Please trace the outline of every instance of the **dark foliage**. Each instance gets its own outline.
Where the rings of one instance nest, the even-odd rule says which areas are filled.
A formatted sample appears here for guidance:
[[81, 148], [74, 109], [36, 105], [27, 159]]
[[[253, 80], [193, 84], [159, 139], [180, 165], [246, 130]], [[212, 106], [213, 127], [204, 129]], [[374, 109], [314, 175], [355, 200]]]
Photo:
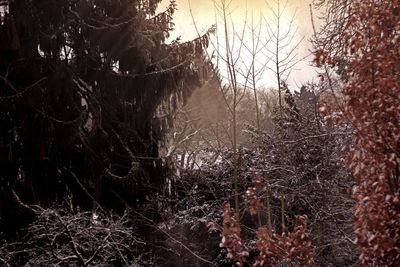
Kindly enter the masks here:
[[173, 27], [172, 16], [176, 8], [173, 0], [165, 12], [154, 14], [159, 1], [125, 0], [117, 1], [101, 0], [9, 1], [9, 12], [1, 15], [0, 38], [0, 199], [1, 228], [7, 235], [31, 221], [19, 212], [13, 196], [14, 191], [28, 204], [39, 204], [45, 206], [71, 198], [74, 207], [89, 208], [96, 202], [111, 209], [122, 211], [126, 205], [132, 207], [143, 205], [147, 195], [158, 190], [163, 184], [166, 167], [158, 153], [159, 146], [172, 122], [171, 115], [176, 108], [207, 75], [210, 66], [201, 59], [203, 50], [208, 44], [209, 33], [190, 42], [167, 45], [164, 40]]

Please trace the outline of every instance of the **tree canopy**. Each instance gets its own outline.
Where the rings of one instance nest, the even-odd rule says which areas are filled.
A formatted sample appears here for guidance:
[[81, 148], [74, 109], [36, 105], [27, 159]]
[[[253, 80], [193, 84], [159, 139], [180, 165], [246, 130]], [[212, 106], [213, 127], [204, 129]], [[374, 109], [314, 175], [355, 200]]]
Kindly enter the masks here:
[[172, 122], [171, 115], [177, 107], [208, 74], [211, 66], [202, 57], [203, 50], [208, 46], [209, 32], [192, 41], [181, 43], [176, 41], [171, 44], [165, 44], [166, 38], [174, 26], [172, 18], [177, 5], [172, 1], [166, 10], [157, 14], [156, 9], [161, 1], [129, 0], [114, 1], [106, 0], [90, 0], [25, 1], [15, 0], [9, 2], [1, 17], [0, 36], [0, 181], [2, 218], [12, 218], [15, 195], [20, 195], [25, 203], [46, 205], [70, 198], [74, 206], [89, 207], [96, 202], [114, 209], [120, 208], [126, 205], [133, 206], [143, 203], [146, 195], [161, 185], [165, 165], [159, 157], [158, 150], [165, 134]]

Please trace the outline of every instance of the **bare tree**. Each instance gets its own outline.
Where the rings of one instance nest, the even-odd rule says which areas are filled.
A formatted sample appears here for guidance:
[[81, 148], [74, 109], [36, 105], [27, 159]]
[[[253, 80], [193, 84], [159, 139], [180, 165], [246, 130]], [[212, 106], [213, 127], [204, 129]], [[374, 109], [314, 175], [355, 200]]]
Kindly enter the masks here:
[[283, 2], [280, 0], [274, 0], [272, 4], [268, 1], [265, 2], [272, 15], [271, 18], [265, 18], [267, 29], [267, 41], [273, 45], [266, 46], [269, 55], [267, 56], [271, 58], [273, 65], [268, 68], [272, 71], [276, 78], [279, 98], [279, 108], [282, 109], [282, 92], [289, 76], [292, 70], [300, 61], [304, 60], [304, 57], [299, 57], [298, 50], [299, 45], [303, 42], [304, 37], [297, 39], [298, 26], [295, 26], [296, 10], [292, 16], [287, 16], [289, 0]]

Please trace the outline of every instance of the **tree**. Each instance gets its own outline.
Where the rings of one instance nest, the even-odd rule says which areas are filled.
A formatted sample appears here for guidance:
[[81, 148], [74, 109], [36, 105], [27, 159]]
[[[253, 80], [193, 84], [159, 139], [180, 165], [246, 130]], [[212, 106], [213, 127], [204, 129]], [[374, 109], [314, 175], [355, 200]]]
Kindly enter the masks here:
[[[274, 25], [268, 27], [268, 35], [274, 47], [268, 51], [272, 55], [271, 59], [274, 65], [271, 69], [276, 78], [279, 98], [279, 107], [282, 108], [282, 95], [285, 88], [284, 88], [291, 71], [302, 59], [298, 59], [297, 49], [302, 41], [302, 39], [296, 42], [293, 42], [298, 29], [293, 27], [295, 17], [295, 13], [286, 26], [283, 17], [285, 12], [287, 11], [288, 0], [287, 0], [282, 4], [280, 0], [274, 2], [276, 8], [269, 6], [269, 8], [273, 14]], [[275, 29], [271, 28], [275, 26]]]
[[[61, 202], [70, 196], [75, 207], [91, 208], [93, 203], [121, 211], [127, 206], [135, 207], [143, 204], [147, 195], [162, 187], [166, 167], [159, 155], [159, 147], [172, 122], [171, 115], [207, 75], [209, 65], [202, 57], [203, 50], [207, 47], [210, 32], [192, 41], [167, 45], [165, 39], [173, 28], [172, 16], [177, 6], [173, 0], [166, 11], [156, 14], [155, 10], [160, 1], [131, 0], [113, 1], [100, 0], [82, 1], [14, 1], [9, 1], [9, 10], [1, 17], [0, 72], [0, 145], [1, 211], [3, 230], [16, 214], [15, 209], [14, 192], [29, 204], [49, 205], [54, 202]], [[9, 224], [10, 229], [16, 225]]]
[[353, 190], [353, 195], [356, 201], [354, 230], [356, 235], [356, 241], [361, 250], [360, 263], [364, 265], [371, 265], [394, 266], [400, 261], [399, 248], [400, 240], [399, 209], [400, 184], [399, 165], [400, 137], [399, 118], [400, 114], [399, 85], [399, 55], [400, 9], [398, 1], [385, 0], [381, 1], [362, 1], [354, 0], [349, 3], [349, 7], [343, 30], [338, 35], [343, 45], [343, 55], [337, 55], [332, 50], [321, 47], [316, 53], [316, 61], [323, 64], [328, 63], [337, 66], [340, 62], [339, 57], [348, 58], [347, 74], [348, 78], [343, 90], [343, 94], [345, 98], [344, 107], [341, 111], [342, 121], [351, 123], [355, 130], [354, 143], [347, 157], [347, 164], [351, 168], [356, 184]]
[[[230, 131], [231, 129], [230, 139], [232, 151], [232, 166], [233, 164], [232, 182], [236, 215], [238, 218], [240, 213], [239, 178], [238, 170], [239, 166], [238, 157], [238, 148], [239, 144], [238, 135], [239, 131], [238, 126], [238, 107], [244, 96], [244, 93], [247, 88], [248, 78], [249, 76], [242, 66], [242, 54], [244, 50], [244, 43], [240, 41], [238, 47], [234, 44], [239, 34], [239, 40], [243, 40], [247, 21], [245, 21], [242, 31], [238, 34], [229, 14], [232, 12], [232, 0], [221, 0], [214, 2], [215, 10], [219, 17], [218, 18], [222, 22], [216, 21], [216, 26], [217, 30], [216, 34], [217, 38], [216, 44], [212, 43], [216, 53], [217, 69], [226, 74], [220, 75], [220, 89], [224, 98], [225, 103], [230, 114]], [[244, 81], [240, 80], [244, 73]], [[221, 37], [222, 43], [219, 42]]]

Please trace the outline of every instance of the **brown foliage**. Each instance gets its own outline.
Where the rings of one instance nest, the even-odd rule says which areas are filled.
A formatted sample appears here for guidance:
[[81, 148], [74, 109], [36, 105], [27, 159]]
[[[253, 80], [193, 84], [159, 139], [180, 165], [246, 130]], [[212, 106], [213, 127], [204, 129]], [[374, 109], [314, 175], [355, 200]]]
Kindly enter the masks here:
[[[398, 48], [400, 44], [400, 5], [398, 0], [375, 1], [371, 0], [363, 1], [357, 0], [350, 3], [350, 14], [344, 29], [340, 36], [344, 44], [344, 56], [349, 59], [348, 68], [349, 79], [343, 91], [345, 98], [344, 117], [352, 123], [356, 131], [355, 136], [355, 142], [347, 158], [347, 164], [352, 169], [356, 184], [353, 190], [353, 195], [356, 201], [355, 212], [356, 219], [354, 225], [357, 243], [361, 249], [360, 263], [364, 265], [395, 266], [400, 262], [400, 101], [399, 93], [400, 79], [400, 52]], [[334, 56], [332, 51], [316, 52], [317, 62], [330, 63], [326, 59]]]
[[240, 231], [241, 233], [240, 225], [237, 219], [231, 210], [229, 203], [224, 203], [223, 212], [223, 225], [222, 240], [220, 246], [226, 248], [228, 252], [228, 257], [238, 263], [239, 266], [243, 266], [243, 263], [247, 261], [247, 257], [249, 256], [249, 251], [244, 242], [240, 237]]
[[[265, 227], [258, 228], [257, 233], [257, 249], [259, 253], [253, 264], [254, 267], [265, 267], [284, 262], [288, 264], [287, 266], [314, 266], [314, 252], [310, 237], [307, 231], [307, 216], [296, 216], [295, 221], [295, 225], [293, 231], [289, 233], [284, 232], [280, 234], [273, 233]], [[243, 266], [243, 263], [247, 262], [249, 255], [249, 251], [244, 242], [240, 237], [240, 224], [231, 209], [229, 204], [225, 202], [223, 212], [223, 227], [221, 247], [225, 247], [228, 251], [228, 257], [236, 262], [239, 266]], [[262, 183], [260, 177], [255, 174], [255, 186], [248, 189], [246, 193], [246, 201], [250, 214], [255, 215], [261, 207], [261, 202], [258, 196], [259, 191], [262, 189]]]
[[246, 203], [248, 207], [249, 211], [251, 215], [255, 215], [262, 207], [262, 205], [261, 201], [258, 196], [260, 192], [262, 189], [262, 182], [261, 178], [259, 174], [254, 173], [254, 186], [249, 188], [246, 192]]
[[284, 261], [289, 259], [292, 263], [287, 266], [314, 266], [313, 251], [309, 235], [306, 230], [307, 220], [308, 220], [306, 216], [297, 216], [294, 230], [291, 233], [279, 235], [271, 232], [267, 229], [263, 227], [258, 229], [257, 234], [257, 247], [260, 252], [254, 264], [255, 267], [269, 266], [272, 264]]

